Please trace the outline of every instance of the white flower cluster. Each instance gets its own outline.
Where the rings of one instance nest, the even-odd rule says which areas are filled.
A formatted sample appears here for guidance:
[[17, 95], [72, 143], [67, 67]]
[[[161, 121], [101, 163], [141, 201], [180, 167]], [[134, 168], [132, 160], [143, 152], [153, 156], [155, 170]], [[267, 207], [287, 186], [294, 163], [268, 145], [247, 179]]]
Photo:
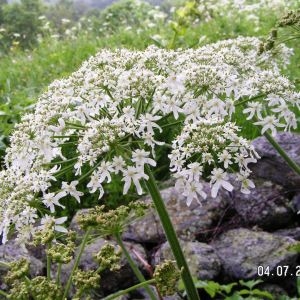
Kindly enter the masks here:
[[[248, 103], [244, 111], [249, 119], [256, 117], [263, 130], [271, 129], [274, 133], [278, 127], [288, 130], [296, 126], [294, 114], [290, 107], [299, 106], [300, 96], [289, 81], [280, 75], [278, 63], [287, 63], [290, 53], [284, 46], [278, 49], [278, 60], [270, 53], [256, 54], [260, 41], [255, 38], [239, 38], [234, 40], [223, 41], [197, 49], [169, 51], [152, 46], [143, 51], [118, 50], [114, 51], [103, 50], [83, 64], [81, 68], [66, 79], [53, 82], [39, 100], [34, 113], [24, 116], [11, 138], [11, 145], [5, 157], [6, 169], [0, 173], [0, 229], [5, 243], [10, 226], [14, 226], [21, 241], [28, 239], [39, 216], [44, 215], [40, 226], [54, 221], [56, 230], [64, 231], [62, 224], [66, 217], [54, 220], [53, 213], [64, 209], [67, 202], [74, 197], [79, 203], [86, 193], [98, 193], [100, 199], [104, 193], [103, 185], [110, 182], [113, 176], [120, 175], [124, 184], [123, 193], [127, 194], [131, 186], [135, 187], [139, 195], [143, 193], [142, 181], [148, 179], [144, 165], [156, 166], [155, 156], [157, 147], [170, 147], [170, 168], [177, 180], [177, 185], [187, 197], [188, 205], [195, 198], [206, 197], [199, 178], [204, 175], [211, 180], [212, 196], [216, 196], [221, 187], [231, 191], [232, 187], [228, 180], [228, 173], [235, 171], [242, 191], [248, 193], [253, 184], [249, 178], [248, 162], [256, 162], [257, 155], [246, 139], [239, 136], [239, 130], [234, 124], [235, 106]], [[175, 136], [171, 144], [164, 137]]]
[[297, 0], [250, 0], [252, 1], [246, 0], [199, 0], [199, 9], [205, 10], [209, 10], [217, 12], [224, 13], [234, 14], [234, 11], [245, 12], [250, 13], [254, 13], [261, 9], [264, 9], [278, 12], [282, 12], [284, 10], [296, 8], [299, 4]]
[[263, 11], [268, 13], [269, 12], [273, 12], [277, 14], [281, 14], [286, 11], [300, 7], [299, 6], [299, 0], [233, 0], [198, 0], [197, 10], [202, 14], [202, 19], [204, 16], [204, 20], [209, 21], [212, 17], [217, 15], [224, 16], [229, 19], [232, 18], [236, 18], [237, 14], [240, 16], [244, 15], [245, 18], [253, 23], [254, 28], [258, 29], [261, 21], [259, 17], [259, 13]]
[[[228, 181], [228, 175], [226, 170], [230, 170], [233, 165], [238, 165], [239, 171], [236, 179], [241, 182], [241, 191], [244, 193], [250, 193], [249, 189], [254, 187], [253, 182], [248, 178], [251, 172], [247, 165], [250, 163], [255, 163], [259, 157], [252, 145], [249, 145], [248, 141], [237, 134], [239, 130], [237, 126], [229, 122], [224, 123], [213, 119], [203, 119], [190, 124], [186, 124], [183, 129], [181, 134], [175, 139], [172, 146], [173, 150], [169, 156], [171, 169], [177, 179], [176, 186], [187, 198], [187, 203], [189, 206], [193, 199], [201, 198], [206, 198], [206, 194], [203, 190], [203, 185], [201, 182], [201, 178], [205, 172], [211, 172], [211, 193], [212, 197], [216, 197], [221, 186], [229, 191], [233, 191], [233, 186]], [[217, 164], [222, 167], [216, 167]]]

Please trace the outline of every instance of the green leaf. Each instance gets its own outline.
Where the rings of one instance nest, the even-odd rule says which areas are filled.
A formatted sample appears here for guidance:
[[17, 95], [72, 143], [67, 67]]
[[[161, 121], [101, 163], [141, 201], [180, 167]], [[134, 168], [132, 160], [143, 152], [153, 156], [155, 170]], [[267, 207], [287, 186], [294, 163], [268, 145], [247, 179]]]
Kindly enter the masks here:
[[260, 280], [251, 280], [247, 281], [239, 280], [240, 285], [247, 287], [251, 290], [252, 288], [258, 284], [263, 282], [263, 281], [259, 279]]
[[225, 298], [225, 300], [241, 300], [244, 298], [242, 297], [236, 292], [234, 294]]
[[225, 291], [227, 294], [231, 293], [232, 288], [238, 284], [236, 283], [230, 283], [232, 284], [222, 285], [220, 286], [221, 290]]
[[258, 289], [254, 289], [251, 294], [253, 295], [265, 297], [269, 299], [274, 299], [272, 295], [269, 292], [260, 290]]
[[213, 281], [209, 281], [208, 283], [207, 281], [207, 286], [205, 287], [204, 288], [206, 292], [210, 295], [210, 297], [214, 298], [216, 294], [220, 291], [220, 285], [217, 283]]
[[297, 277], [296, 283], [297, 285], [297, 291], [299, 297], [300, 295], [300, 277]]
[[241, 295], [250, 295], [251, 293], [251, 291], [244, 289], [243, 289], [238, 292], [240, 296]]

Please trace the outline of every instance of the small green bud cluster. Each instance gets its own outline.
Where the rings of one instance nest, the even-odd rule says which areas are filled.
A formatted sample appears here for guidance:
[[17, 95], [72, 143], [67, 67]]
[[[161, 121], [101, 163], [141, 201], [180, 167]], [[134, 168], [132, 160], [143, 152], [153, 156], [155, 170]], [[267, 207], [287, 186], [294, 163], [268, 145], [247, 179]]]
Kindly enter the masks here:
[[286, 14], [279, 20], [278, 25], [280, 27], [292, 26], [294, 25], [299, 26], [300, 24], [300, 9], [299, 9], [295, 11], [290, 11]]
[[105, 244], [98, 253], [94, 255], [95, 260], [99, 263], [100, 267], [101, 270], [108, 269], [112, 271], [116, 271], [120, 269], [120, 265], [121, 255], [122, 253], [120, 247], [116, 250], [114, 246], [110, 244]]
[[39, 230], [35, 231], [35, 232], [33, 236], [33, 244], [34, 246], [41, 245], [45, 245], [49, 243], [53, 240], [55, 236], [54, 227], [55, 223], [51, 221], [51, 222], [48, 223], [43, 227]]
[[74, 254], [75, 248], [74, 236], [73, 232], [69, 232], [65, 244], [61, 243], [52, 243], [49, 249], [46, 250], [47, 255], [51, 258], [53, 262], [65, 264], [69, 263], [72, 259]]
[[7, 298], [13, 300], [26, 300], [30, 299], [30, 292], [26, 283], [18, 280], [15, 280], [12, 285], [11, 287]]
[[275, 29], [274, 27], [270, 32], [268, 37], [266, 41], [260, 44], [258, 53], [261, 54], [266, 51], [268, 51], [274, 48], [276, 42], [278, 37], [278, 30], [277, 28], [291, 27], [299, 31], [298, 25], [299, 27], [300, 25], [300, 9], [292, 11], [290, 11], [285, 14], [278, 22]]
[[30, 290], [34, 300], [46, 300], [61, 299], [62, 295], [62, 290], [60, 286], [53, 280], [51, 280], [43, 276], [38, 276], [31, 280]]
[[180, 272], [177, 268], [175, 262], [170, 260], [166, 260], [165, 262], [160, 265], [157, 266], [153, 275], [154, 278], [156, 282], [156, 286], [162, 296], [173, 295], [177, 290], [177, 283], [180, 278]]
[[38, 276], [29, 281], [29, 279], [23, 281], [20, 279], [14, 279], [14, 281], [7, 297], [8, 299], [17, 300], [26, 300], [30, 299], [41, 300], [46, 300], [61, 299], [62, 295], [62, 290], [60, 286], [54, 281], [47, 278], [43, 276]]
[[97, 272], [89, 270], [90, 271], [77, 270], [74, 275], [73, 274], [72, 280], [77, 290], [75, 296], [75, 298], [82, 299], [82, 294], [87, 291], [91, 289], [96, 288], [99, 286], [100, 276]]
[[22, 259], [9, 263], [9, 270], [6, 276], [5, 277], [5, 281], [9, 284], [14, 284], [12, 283], [19, 279], [28, 274], [29, 270], [29, 263], [27, 259], [24, 258], [20, 258]]
[[147, 204], [141, 201], [137, 201], [131, 203], [127, 206], [122, 205], [114, 210], [105, 211], [105, 206], [97, 206], [92, 209], [87, 213], [82, 214], [78, 217], [78, 221], [82, 228], [86, 229], [88, 227], [95, 227], [104, 235], [118, 234], [118, 233], [122, 232], [124, 227], [135, 219], [140, 217], [144, 215], [146, 211], [150, 206], [150, 204]]

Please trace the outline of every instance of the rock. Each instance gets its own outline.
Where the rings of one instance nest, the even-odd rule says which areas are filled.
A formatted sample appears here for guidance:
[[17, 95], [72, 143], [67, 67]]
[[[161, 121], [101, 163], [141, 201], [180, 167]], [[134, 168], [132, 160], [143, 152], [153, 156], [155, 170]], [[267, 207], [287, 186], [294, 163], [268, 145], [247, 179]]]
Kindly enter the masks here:
[[231, 230], [223, 234], [211, 244], [221, 261], [224, 275], [232, 279], [250, 279], [257, 278], [257, 270], [258, 266], [269, 267], [271, 274], [277, 266], [289, 265], [291, 266], [295, 265], [298, 257], [298, 253], [289, 249], [289, 247], [296, 244], [296, 241], [286, 237], [282, 237], [261, 231], [259, 232], [252, 231], [247, 229], [240, 228]]
[[[202, 280], [210, 280], [217, 277], [220, 271], [221, 266], [220, 261], [213, 248], [205, 243], [201, 243], [196, 241], [192, 242], [181, 241], [181, 245], [189, 266], [192, 275]], [[155, 254], [153, 261], [153, 265], [157, 265], [168, 259], [175, 260], [172, 253], [168, 242], [164, 242]]]
[[[282, 158], [265, 137], [259, 137], [253, 141], [253, 145], [258, 153], [262, 158], [255, 164], [251, 164], [251, 169], [255, 177], [259, 177], [267, 179], [272, 181], [285, 187], [289, 189], [299, 189], [300, 183], [300, 176], [293, 171]], [[291, 133], [283, 132], [285, 133], [278, 133], [275, 137], [275, 139], [280, 145], [295, 162], [300, 166], [300, 135]]]
[[[213, 227], [215, 223], [222, 214], [227, 203], [220, 197], [213, 198], [209, 196], [200, 205], [195, 199], [189, 207], [186, 205], [186, 198], [172, 187], [160, 191], [164, 200], [171, 219], [177, 234], [182, 240], [194, 240], [198, 234]], [[130, 240], [141, 243], [160, 243], [165, 240], [165, 236], [157, 214], [153, 208], [147, 215], [135, 222], [129, 225], [127, 229], [123, 234], [123, 238], [126, 240]], [[204, 189], [207, 193], [209, 195], [209, 184], [204, 181]], [[151, 198], [146, 198], [145, 201], [151, 201]]]
[[[295, 214], [291, 208], [290, 201], [287, 197], [282, 187], [269, 181], [265, 181], [260, 179], [254, 179], [255, 187], [249, 194], [244, 194], [239, 191], [237, 187], [230, 195], [223, 193], [223, 195], [233, 207], [236, 211], [248, 225], [256, 225], [263, 229], [268, 229], [266, 230], [281, 228], [291, 223]], [[233, 181], [232, 184], [236, 185]]]
[[297, 193], [292, 199], [292, 207], [294, 211], [298, 213], [299, 211], [300, 213], [300, 193]]
[[[100, 288], [96, 291], [103, 296], [117, 291], [123, 289], [130, 287], [138, 282], [125, 257], [123, 257], [121, 261], [121, 269], [113, 272], [108, 270], [101, 272]], [[84, 270], [96, 270], [99, 266], [95, 260], [94, 261], [93, 255], [100, 251], [104, 244], [108, 242], [116, 246], [116, 242], [112, 240], [108, 241], [102, 238], [96, 238], [89, 244], [85, 248], [80, 261], [79, 265], [79, 269]], [[144, 266], [141, 262], [137, 257], [138, 254], [143, 260], [147, 261], [145, 252], [144, 248], [140, 245], [132, 243], [124, 242], [125, 246], [133, 259], [140, 269], [146, 273]], [[73, 261], [67, 265], [64, 265], [62, 269], [62, 284], [66, 283], [72, 267], [74, 262]]]
[[[6, 263], [19, 260], [19, 259], [24, 258], [28, 259], [28, 260], [30, 264], [30, 276], [33, 277], [40, 275], [43, 275], [44, 267], [43, 263], [30, 254], [26, 247], [24, 245], [24, 247], [18, 244], [13, 240], [9, 240], [6, 244], [2, 245], [0, 245], [0, 261]], [[2, 276], [6, 274], [7, 268], [0, 266], [0, 286], [1, 288], [5, 288], [5, 286], [2, 281], [4, 281], [3, 280]]]
[[274, 234], [279, 236], [288, 237], [293, 239], [297, 241], [300, 241], [300, 227], [295, 227], [297, 228], [292, 228], [282, 229], [272, 232]]

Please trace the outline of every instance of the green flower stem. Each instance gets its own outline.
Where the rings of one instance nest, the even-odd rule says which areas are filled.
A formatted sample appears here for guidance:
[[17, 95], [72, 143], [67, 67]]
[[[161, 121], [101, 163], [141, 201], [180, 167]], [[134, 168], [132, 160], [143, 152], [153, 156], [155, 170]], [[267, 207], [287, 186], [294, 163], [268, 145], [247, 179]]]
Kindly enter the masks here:
[[60, 280], [62, 265], [62, 263], [58, 263], [57, 276], [57, 281], [56, 279], [57, 284], [60, 284]]
[[[47, 277], [50, 281], [51, 277], [51, 258], [47, 253], [46, 258], [47, 260], [46, 265], [47, 273]], [[51, 245], [48, 245], [48, 249], [50, 246]]]
[[[136, 276], [140, 282], [144, 284], [146, 282], [147, 282], [144, 277], [140, 270], [138, 268], [128, 252], [121, 238], [120, 233], [115, 234], [115, 235], [117, 242], [121, 248], [131, 268]], [[148, 282], [145, 286], [145, 288], [147, 292], [152, 300], [156, 300], [157, 299], [154, 293], [151, 288], [150, 289]]]
[[174, 31], [174, 34], [172, 39], [170, 43], [169, 44], [168, 50], [169, 49], [174, 49], [175, 47], [175, 45], [178, 35], [177, 31]]
[[88, 227], [85, 234], [83, 238], [83, 240], [80, 246], [79, 252], [74, 263], [71, 273], [69, 276], [64, 293], [62, 299], [62, 300], [66, 299], [70, 288], [72, 283], [72, 278], [74, 273], [78, 266], [82, 255], [85, 247], [88, 240], [89, 235], [91, 231], [91, 229], [92, 228]]
[[5, 293], [4, 291], [0, 290], [0, 295], [4, 296], [4, 297], [8, 298], [9, 294]]
[[291, 159], [285, 151], [276, 141], [269, 132], [265, 132], [264, 135], [270, 143], [274, 148], [281, 156], [292, 169], [299, 175], [300, 175], [300, 167], [296, 162]]
[[134, 290], [143, 287], [147, 288], [146, 287], [153, 283], [155, 283], [155, 279], [150, 279], [150, 280], [142, 282], [127, 289], [123, 290], [122, 290], [107, 297], [102, 300], [111, 300], [123, 295], [124, 295]]
[[189, 269], [176, 234], [165, 205], [160, 193], [156, 184], [155, 179], [150, 168], [146, 164], [145, 169], [145, 173], [150, 177], [145, 183], [148, 189], [154, 203], [167, 238], [175, 258], [179, 269], [182, 270], [181, 276], [186, 289], [187, 295], [189, 300], [200, 300], [198, 293], [193, 281], [192, 276]]

